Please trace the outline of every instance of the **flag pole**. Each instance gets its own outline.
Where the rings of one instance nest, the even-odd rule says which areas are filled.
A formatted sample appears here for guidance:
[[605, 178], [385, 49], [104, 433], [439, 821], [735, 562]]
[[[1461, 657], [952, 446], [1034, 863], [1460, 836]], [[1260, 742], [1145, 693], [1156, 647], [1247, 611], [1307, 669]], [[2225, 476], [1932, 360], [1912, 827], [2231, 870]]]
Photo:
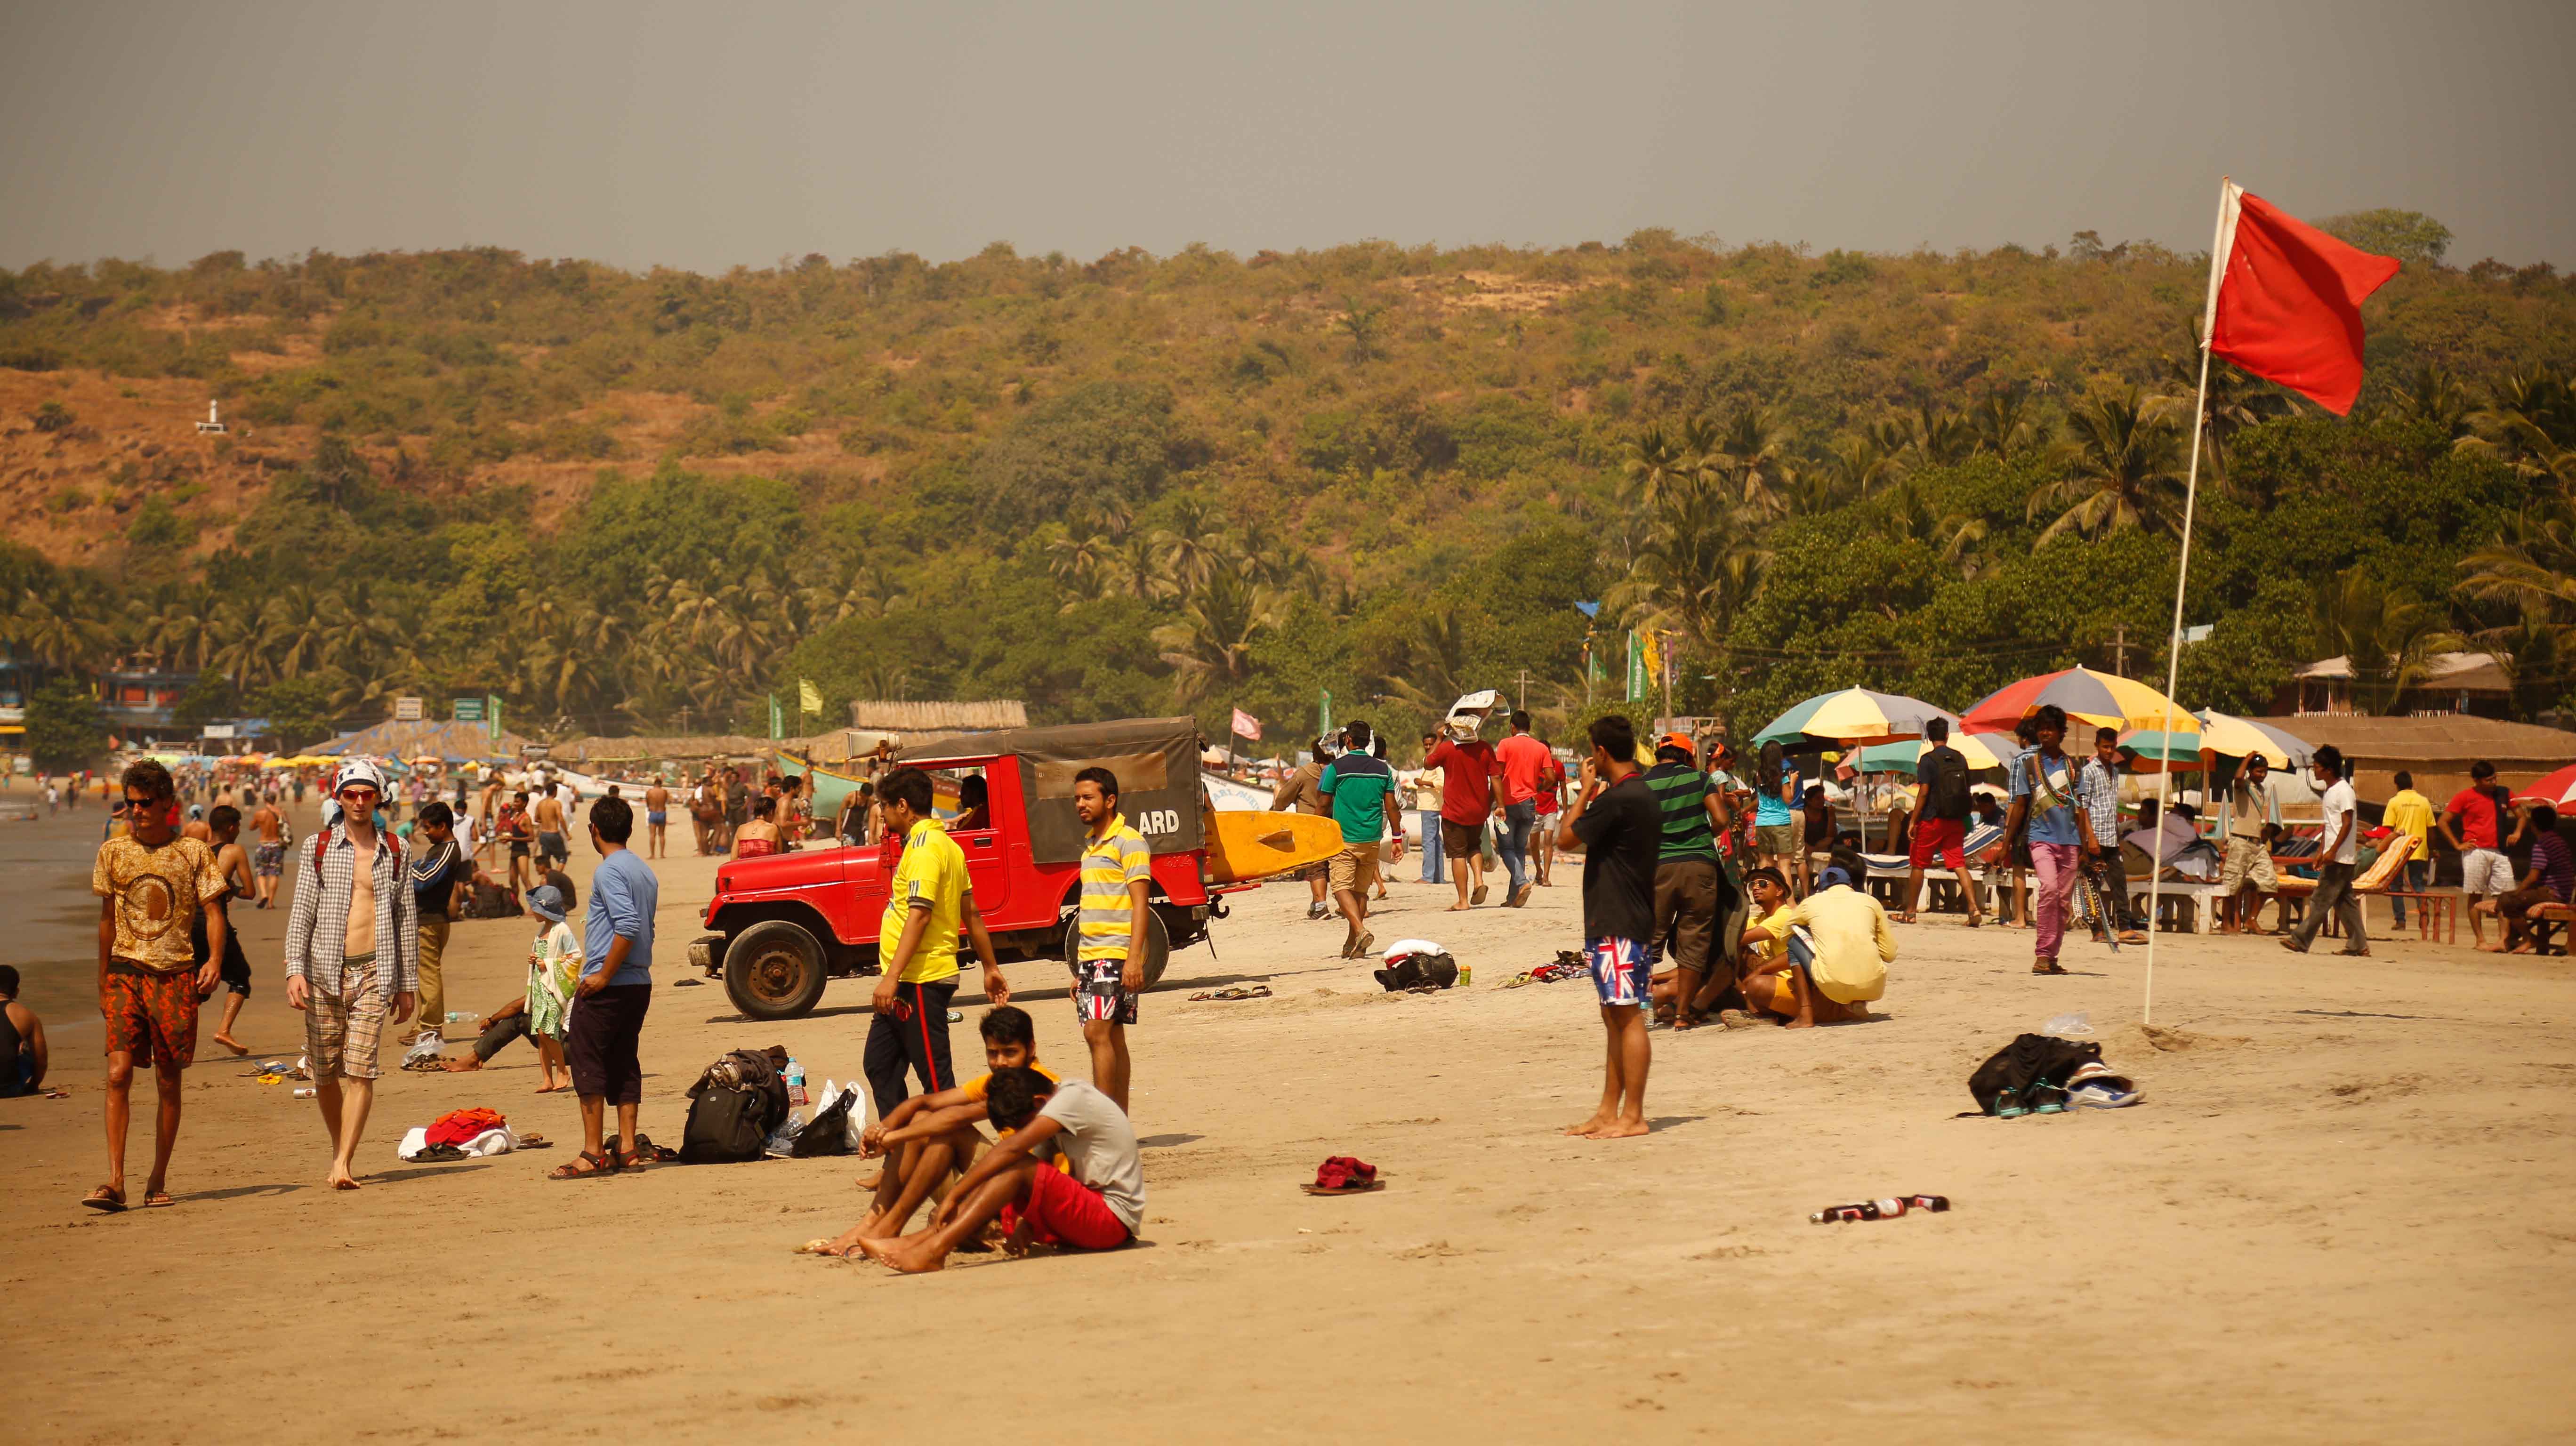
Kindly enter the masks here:
[[[2182, 528], [2172, 622], [2168, 643], [2168, 678], [2162, 743], [2168, 754], [2171, 747], [2171, 707], [2178, 684], [2179, 651], [2182, 644], [2183, 617], [2204, 425], [2215, 307], [2226, 263], [2230, 211], [2231, 179], [2222, 175], [2220, 201], [2211, 255], [2211, 271], [2199, 340], [2200, 360], [2191, 449], [2187, 470], [2186, 508]], [[2159, 770], [2157, 838], [2150, 840], [2150, 900], [2142, 1024], [2152, 1025], [2153, 977], [2162, 876], [2161, 839], [2170, 804], [2172, 761], [2168, 756]], [[2214, 769], [2203, 769], [2204, 803], [2212, 786]]]

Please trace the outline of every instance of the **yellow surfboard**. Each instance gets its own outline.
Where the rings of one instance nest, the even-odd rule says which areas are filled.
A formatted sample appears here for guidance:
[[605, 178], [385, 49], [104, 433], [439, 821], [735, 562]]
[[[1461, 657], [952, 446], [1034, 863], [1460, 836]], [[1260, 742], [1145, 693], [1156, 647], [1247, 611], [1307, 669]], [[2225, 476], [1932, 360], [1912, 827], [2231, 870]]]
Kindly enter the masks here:
[[1210, 879], [1223, 883], [1253, 880], [1301, 869], [1327, 861], [1343, 848], [1340, 826], [1330, 817], [1284, 812], [1257, 812], [1245, 810], [1211, 810], [1203, 812], [1207, 846], [1206, 866]]

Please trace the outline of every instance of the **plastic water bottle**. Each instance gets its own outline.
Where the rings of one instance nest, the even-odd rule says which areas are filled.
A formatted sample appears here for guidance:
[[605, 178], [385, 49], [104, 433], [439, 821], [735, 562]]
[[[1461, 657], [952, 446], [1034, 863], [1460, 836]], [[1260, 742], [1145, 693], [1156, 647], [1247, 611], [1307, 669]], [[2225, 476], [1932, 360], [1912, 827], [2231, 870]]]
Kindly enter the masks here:
[[801, 1063], [791, 1056], [785, 1073], [789, 1101], [792, 1107], [800, 1107], [808, 1104], [805, 1073]]
[[478, 1017], [464, 1011], [450, 1010], [444, 1014], [444, 1023], [453, 1024], [470, 1021]]

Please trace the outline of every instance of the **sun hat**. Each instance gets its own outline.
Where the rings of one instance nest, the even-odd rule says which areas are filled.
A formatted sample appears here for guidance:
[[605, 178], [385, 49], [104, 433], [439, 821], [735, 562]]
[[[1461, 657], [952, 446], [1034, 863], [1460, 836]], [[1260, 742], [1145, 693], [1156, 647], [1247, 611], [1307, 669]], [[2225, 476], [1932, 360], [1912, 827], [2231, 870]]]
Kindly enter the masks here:
[[566, 917], [566, 903], [562, 892], [550, 885], [542, 885], [527, 893], [526, 902], [529, 910], [548, 920], [558, 923], [564, 922]]

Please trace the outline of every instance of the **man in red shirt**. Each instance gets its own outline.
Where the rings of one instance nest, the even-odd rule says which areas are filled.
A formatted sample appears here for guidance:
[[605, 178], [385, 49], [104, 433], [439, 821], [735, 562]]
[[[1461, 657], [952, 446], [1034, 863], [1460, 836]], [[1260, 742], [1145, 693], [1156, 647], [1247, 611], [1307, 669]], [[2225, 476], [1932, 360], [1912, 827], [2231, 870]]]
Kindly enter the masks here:
[[1449, 911], [1464, 911], [1484, 902], [1488, 892], [1481, 855], [1481, 838], [1484, 825], [1495, 810], [1493, 781], [1501, 775], [1502, 765], [1495, 748], [1477, 737], [1478, 715], [1463, 712], [1450, 718], [1443, 736], [1423, 764], [1443, 770], [1442, 841], [1444, 852], [1453, 863], [1451, 874], [1458, 898]]
[[1546, 746], [1530, 734], [1531, 720], [1528, 712], [1516, 710], [1510, 714], [1511, 734], [1495, 749], [1502, 781], [1500, 814], [1503, 822], [1498, 851], [1508, 872], [1511, 887], [1506, 902], [1508, 907], [1523, 907], [1533, 887], [1529, 877], [1528, 843], [1536, 819], [1537, 795], [1552, 759]]

